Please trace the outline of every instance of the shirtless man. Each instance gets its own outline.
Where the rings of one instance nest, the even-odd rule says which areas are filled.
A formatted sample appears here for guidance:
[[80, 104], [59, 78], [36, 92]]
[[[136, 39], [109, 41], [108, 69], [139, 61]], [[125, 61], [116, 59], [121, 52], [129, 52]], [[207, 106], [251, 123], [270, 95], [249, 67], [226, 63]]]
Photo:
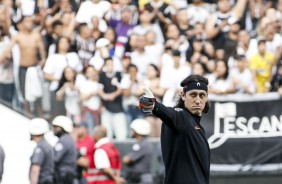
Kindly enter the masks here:
[[[19, 79], [19, 84], [21, 92], [25, 102], [24, 103], [24, 107], [26, 111], [30, 113], [29, 104], [26, 100], [25, 95], [25, 82], [27, 70], [30, 66], [31, 67], [35, 66], [39, 64], [41, 68], [45, 65], [46, 55], [43, 42], [41, 38], [41, 36], [39, 32], [33, 31], [33, 26], [34, 26], [32, 17], [28, 16], [24, 16], [20, 22], [19, 22], [21, 28], [18, 34], [13, 37], [8, 47], [7, 48], [0, 57], [0, 63], [2, 63], [3, 62], [5, 58], [10, 57], [10, 53], [15, 44], [18, 44], [20, 49], [20, 56]], [[40, 54], [41, 61], [39, 63], [38, 60], [38, 54]], [[40, 113], [41, 108], [42, 108], [40, 103], [39, 111]]]

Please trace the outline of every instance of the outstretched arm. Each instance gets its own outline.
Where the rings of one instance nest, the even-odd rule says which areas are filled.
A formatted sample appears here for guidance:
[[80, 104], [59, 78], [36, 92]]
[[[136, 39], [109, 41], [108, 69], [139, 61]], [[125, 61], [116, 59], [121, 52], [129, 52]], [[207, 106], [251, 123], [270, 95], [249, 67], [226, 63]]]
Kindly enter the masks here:
[[145, 115], [146, 114], [153, 114], [158, 117], [166, 124], [171, 128], [175, 130], [181, 130], [184, 128], [185, 124], [185, 123], [180, 120], [181, 116], [180, 114], [181, 112], [180, 111], [176, 111], [175, 109], [171, 107], [167, 107], [160, 103], [156, 101], [153, 94], [149, 89], [150, 88], [146, 87], [144, 89], [145, 95], [144, 95], [140, 97], [139, 106]]

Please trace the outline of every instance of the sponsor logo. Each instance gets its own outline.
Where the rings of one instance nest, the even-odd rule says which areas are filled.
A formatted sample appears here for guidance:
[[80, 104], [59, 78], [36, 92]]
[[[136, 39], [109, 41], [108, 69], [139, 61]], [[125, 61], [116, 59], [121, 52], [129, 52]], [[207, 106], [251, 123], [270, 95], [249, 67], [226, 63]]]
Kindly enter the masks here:
[[230, 138], [248, 138], [269, 137], [273, 137], [282, 136], [282, 114], [279, 118], [275, 115], [268, 117], [267, 116], [259, 117], [254, 116], [249, 118], [237, 116], [236, 104], [231, 102], [232, 103], [215, 103], [214, 129], [214, 133], [208, 140], [211, 149], [217, 148], [217, 147], [221, 146], [224, 142]]

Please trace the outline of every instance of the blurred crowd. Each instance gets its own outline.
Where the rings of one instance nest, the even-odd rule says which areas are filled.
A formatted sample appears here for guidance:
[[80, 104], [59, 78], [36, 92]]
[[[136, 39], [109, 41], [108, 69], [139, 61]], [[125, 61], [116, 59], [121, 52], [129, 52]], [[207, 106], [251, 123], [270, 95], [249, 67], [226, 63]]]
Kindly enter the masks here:
[[[124, 139], [130, 136], [129, 131], [129, 126], [133, 119], [144, 117], [138, 107], [138, 99], [143, 93], [143, 87], [148, 86], [158, 100], [169, 106], [174, 106], [181, 88], [180, 81], [190, 74], [199, 74], [209, 78], [209, 93], [220, 95], [242, 93], [250, 95], [259, 93], [278, 92], [282, 95], [282, 25], [282, 0], [138, 0], [0, 0], [0, 97], [5, 101], [20, 109], [29, 117], [43, 117], [51, 120], [58, 115], [67, 115], [77, 125], [83, 122], [87, 123], [90, 134], [96, 125], [102, 124], [107, 130], [108, 138]], [[152, 116], [145, 117], [152, 127], [151, 137], [159, 137], [161, 124], [160, 120]]]

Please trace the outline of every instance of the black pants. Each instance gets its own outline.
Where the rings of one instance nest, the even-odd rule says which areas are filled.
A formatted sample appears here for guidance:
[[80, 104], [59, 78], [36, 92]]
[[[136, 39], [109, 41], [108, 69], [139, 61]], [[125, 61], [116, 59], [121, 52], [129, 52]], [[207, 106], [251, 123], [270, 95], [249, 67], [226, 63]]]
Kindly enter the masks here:
[[55, 181], [54, 184], [73, 184], [75, 179], [75, 174], [70, 173], [59, 175], [58, 176], [58, 172], [55, 177]]
[[0, 98], [4, 100], [4, 101], [9, 103], [9, 106], [12, 102], [14, 93], [14, 83], [9, 84], [1, 83], [0, 84]]

